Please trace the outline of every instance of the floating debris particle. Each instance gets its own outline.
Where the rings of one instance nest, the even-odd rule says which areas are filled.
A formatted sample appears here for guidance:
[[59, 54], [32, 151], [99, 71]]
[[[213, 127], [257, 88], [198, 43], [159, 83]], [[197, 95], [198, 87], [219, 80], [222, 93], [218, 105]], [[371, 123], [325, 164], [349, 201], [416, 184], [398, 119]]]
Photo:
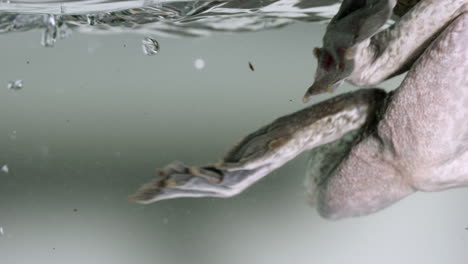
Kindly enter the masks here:
[[73, 208], [73, 212], [76, 212], [74, 213], [78, 212], [78, 210], [76, 207], [74, 210]]
[[8, 83], [7, 88], [10, 90], [21, 90], [23, 85], [23, 84], [22, 80], [13, 80]]
[[203, 69], [205, 66], [205, 61], [203, 59], [199, 58], [195, 60], [194, 63], [195, 68], [199, 70]]
[[163, 224], [168, 224], [169, 220], [168, 218], [164, 218], [163, 220]]
[[146, 55], [150, 56], [154, 55], [158, 53], [160, 49], [160, 47], [159, 43], [155, 39], [148, 37], [147, 37], [142, 40], [142, 47], [143, 51]]
[[249, 60], [248, 64], [251, 71], [255, 71], [254, 67], [250, 61]]
[[28, 60], [27, 59], [26, 64], [30, 64], [30, 61]]
[[4, 231], [3, 227], [0, 226], [0, 236], [3, 236], [4, 235]]
[[9, 173], [9, 169], [7, 165], [6, 164], [2, 166], [0, 170], [5, 173]]

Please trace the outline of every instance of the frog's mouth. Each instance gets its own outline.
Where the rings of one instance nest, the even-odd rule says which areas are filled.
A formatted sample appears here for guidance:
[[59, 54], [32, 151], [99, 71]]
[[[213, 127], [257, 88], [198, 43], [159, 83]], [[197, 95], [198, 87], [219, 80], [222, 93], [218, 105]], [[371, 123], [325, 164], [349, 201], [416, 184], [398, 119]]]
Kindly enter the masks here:
[[343, 82], [343, 80], [334, 81], [334, 82], [329, 80], [326, 78], [320, 80], [315, 82], [309, 87], [304, 96], [302, 100], [306, 104], [312, 96], [320, 94], [327, 92], [329, 93], [333, 93]]
[[314, 55], [318, 61], [317, 69], [315, 75], [315, 81], [308, 89], [303, 98], [303, 103], [308, 102], [309, 97], [323, 93], [332, 93], [341, 85], [343, 81], [349, 74], [349, 55], [350, 49], [338, 48], [335, 53], [330, 52], [323, 48], [314, 48]]

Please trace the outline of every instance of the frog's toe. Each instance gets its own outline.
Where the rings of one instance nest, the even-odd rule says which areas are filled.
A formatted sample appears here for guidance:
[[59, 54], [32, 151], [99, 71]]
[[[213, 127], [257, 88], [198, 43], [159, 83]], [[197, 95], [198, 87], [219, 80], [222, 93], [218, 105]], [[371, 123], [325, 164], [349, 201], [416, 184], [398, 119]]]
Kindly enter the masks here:
[[145, 184], [134, 194], [129, 196], [129, 200], [140, 203], [149, 203], [161, 200], [183, 197], [200, 197], [207, 196], [222, 197], [230, 193], [230, 188], [220, 185], [223, 178], [222, 172], [211, 166], [201, 167], [188, 167], [179, 162], [174, 162], [162, 169], [157, 170], [158, 177], [155, 179]]

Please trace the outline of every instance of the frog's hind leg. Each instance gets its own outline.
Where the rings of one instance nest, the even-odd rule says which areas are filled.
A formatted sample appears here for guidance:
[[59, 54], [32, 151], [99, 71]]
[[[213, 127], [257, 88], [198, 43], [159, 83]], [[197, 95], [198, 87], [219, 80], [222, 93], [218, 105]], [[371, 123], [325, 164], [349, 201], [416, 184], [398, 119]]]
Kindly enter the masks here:
[[159, 177], [142, 187], [129, 199], [142, 203], [150, 203], [156, 201], [180, 197], [201, 197], [205, 196], [220, 197], [230, 197], [241, 192], [271, 172], [305, 151], [338, 139], [350, 131], [360, 128], [375, 116], [376, 110], [387, 95], [385, 91], [378, 89], [366, 89], [340, 95], [297, 112], [280, 118], [247, 136], [230, 150], [221, 162], [201, 167], [189, 167], [179, 163], [174, 163], [159, 171]]
[[317, 197], [319, 188], [322, 188], [328, 177], [332, 176], [334, 171], [348, 155], [350, 150], [357, 140], [361, 137], [362, 129], [358, 129], [348, 133], [339, 139], [311, 150], [310, 153], [307, 165], [305, 181], [309, 204], [314, 207], [317, 205]]
[[338, 219], [346, 217], [351, 217], [367, 215], [387, 207], [415, 191], [405, 176], [404, 172], [400, 171], [392, 162], [386, 159], [387, 153], [379, 137], [374, 134], [364, 139], [352, 147], [348, 154], [336, 168], [319, 184], [315, 194], [316, 202], [316, 207], [321, 216], [330, 219]]
[[468, 114], [467, 74], [468, 56], [466, 45], [468, 38], [468, 16], [464, 13], [456, 18], [429, 46], [416, 62], [392, 97], [379, 124], [375, 127], [376, 131], [353, 146], [346, 158], [319, 184], [316, 190], [316, 206], [322, 216], [333, 219], [370, 214], [387, 207], [416, 191], [432, 191], [464, 186], [468, 183], [468, 127], [466, 118]]

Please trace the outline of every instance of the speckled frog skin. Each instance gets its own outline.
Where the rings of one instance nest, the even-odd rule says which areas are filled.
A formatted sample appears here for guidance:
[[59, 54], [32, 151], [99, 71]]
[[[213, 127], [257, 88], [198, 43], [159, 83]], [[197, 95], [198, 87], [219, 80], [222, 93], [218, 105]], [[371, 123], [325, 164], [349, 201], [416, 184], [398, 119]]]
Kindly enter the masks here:
[[[307, 173], [307, 189], [310, 201], [324, 218], [334, 219], [370, 214], [386, 207], [416, 191], [437, 191], [468, 185], [468, 47], [468, 0], [450, 1], [422, 0], [405, 15], [396, 25], [377, 34], [376, 21], [384, 24], [397, 1], [349, 1], [345, 0], [337, 16], [333, 19], [324, 39], [324, 48], [316, 51], [319, 62], [317, 78], [306, 96], [336, 89], [342, 80], [350, 80], [363, 86], [372, 85], [405, 70], [410, 69], [401, 85], [394, 92], [388, 93], [378, 88], [364, 89], [340, 95], [292, 114], [280, 118], [249, 135], [231, 149], [220, 162], [202, 167], [188, 167], [180, 162], [175, 162], [160, 170], [158, 178], [142, 186], [130, 199], [137, 202], [144, 203], [179, 197], [228, 197], [238, 194], [258, 180], [303, 152], [310, 150], [310, 158]], [[345, 20], [353, 21], [358, 28], [343, 31], [340, 27], [349, 27]], [[378, 64], [385, 58], [392, 61], [387, 64]], [[352, 36], [340, 36], [344, 32], [351, 32]], [[412, 45], [404, 38], [413, 37]], [[423, 31], [414, 36], [414, 29]], [[395, 46], [400, 46], [400, 52], [395, 52]], [[441, 8], [440, 1], [449, 7]], [[404, 53], [402, 46], [410, 49]]]

